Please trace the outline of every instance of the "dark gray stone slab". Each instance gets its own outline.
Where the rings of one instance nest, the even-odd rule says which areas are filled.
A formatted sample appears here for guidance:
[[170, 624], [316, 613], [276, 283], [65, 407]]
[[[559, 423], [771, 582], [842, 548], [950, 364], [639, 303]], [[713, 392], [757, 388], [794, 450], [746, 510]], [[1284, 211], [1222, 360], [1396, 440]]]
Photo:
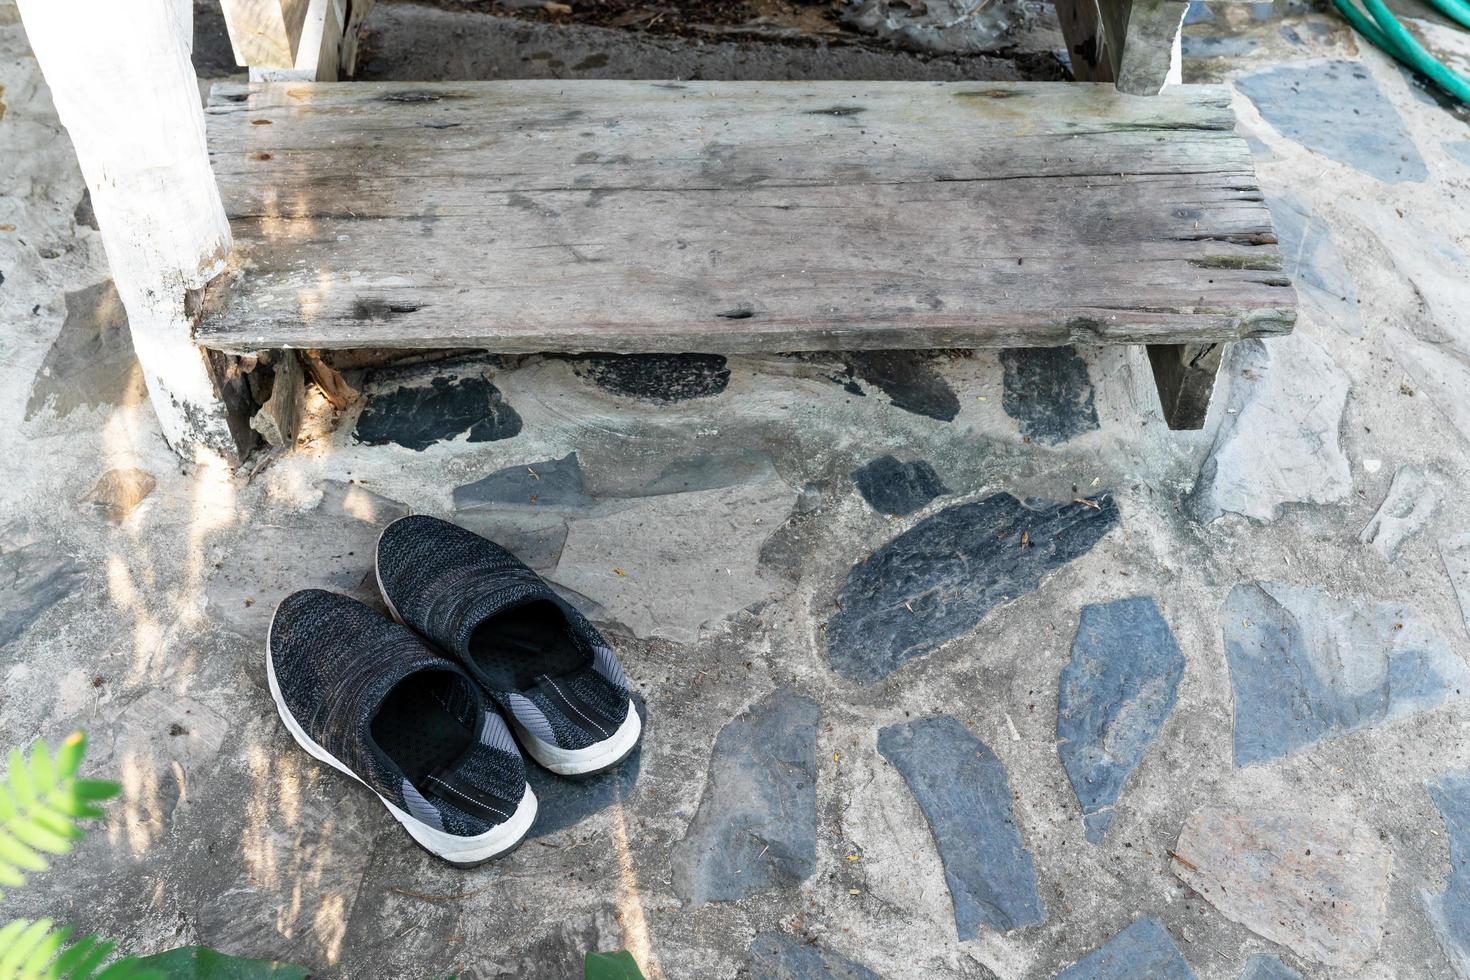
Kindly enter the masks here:
[[1053, 348], [1022, 348], [1001, 350], [1000, 360], [1004, 370], [1002, 408], [1016, 422], [1022, 435], [1036, 442], [1051, 445], [1060, 444], [1084, 432], [1098, 430], [1099, 424], [1094, 402], [1094, 393], [1086, 361], [1070, 346]]
[[756, 450], [732, 448], [718, 449], [696, 456], [676, 459], [668, 463], [652, 479], [635, 481], [620, 485], [604, 479], [607, 489], [599, 491], [622, 497], [641, 497], [709, 490], [759, 482], [779, 478], [776, 469], [769, 455]]
[[1232, 58], [1244, 56], [1256, 50], [1259, 45], [1256, 39], [1244, 36], [1194, 35], [1187, 34], [1181, 38], [1181, 53], [1183, 57], [1195, 59]]
[[53, 543], [34, 539], [19, 525], [12, 525], [0, 535], [0, 648], [21, 636], [47, 609], [74, 592], [85, 576], [85, 568]]
[[125, 311], [111, 279], [65, 295], [67, 315], [56, 339], [48, 351], [32, 385], [24, 414], [28, 421], [47, 408], [57, 416], [65, 416], [82, 407], [108, 407], [146, 398], [143, 375], [135, 357]]
[[816, 864], [816, 732], [821, 710], [812, 698], [779, 689], [727, 724], [717, 737], [701, 802], [685, 838], [672, 848], [673, 887], [687, 905], [696, 906], [710, 902], [738, 900], [757, 893], [792, 887], [810, 876]]
[[1015, 823], [1009, 780], [1005, 768], [991, 750], [951, 716], [940, 716], [882, 728], [878, 738], [878, 750], [904, 777], [921, 808], [933, 834], [953, 901], [958, 939], [975, 939], [982, 924], [1001, 933], [1041, 922], [1046, 917], [1037, 891], [1034, 864]]
[[1175, 704], [1178, 684], [1184, 670], [1184, 658], [1171, 631], [1151, 597], [1142, 596], [1083, 607], [1070, 663], [1062, 669], [1059, 694], [1058, 752], [1082, 806], [1087, 839], [1100, 844], [1112, 817], [1112, 805]]
[[1036, 590], [1045, 574], [1088, 552], [1120, 519], [1113, 496], [1105, 493], [1084, 502], [1022, 501], [1005, 492], [971, 503], [951, 506], [923, 520], [853, 567], [838, 595], [839, 609], [827, 623], [828, 655], [833, 668], [846, 677], [870, 683], [882, 679], [909, 660], [929, 652], [974, 627], [993, 607]]
[[1443, 819], [1450, 850], [1450, 867], [1445, 890], [1438, 893], [1422, 890], [1421, 896], [1446, 956], [1460, 976], [1470, 976], [1470, 772], [1442, 775], [1428, 783], [1428, 790]]
[[571, 358], [575, 373], [611, 393], [652, 403], [672, 403], [715, 396], [725, 391], [731, 374], [724, 356], [710, 354], [588, 354]]
[[894, 406], [909, 412], [941, 421], [952, 421], [959, 412], [958, 396], [934, 367], [935, 355], [920, 351], [863, 351], [843, 354], [847, 372], [832, 378], [853, 394], [866, 395], [857, 379], [881, 390]]
[[1197, 23], [1211, 22], [1217, 19], [1215, 14], [1203, 0], [1190, 0], [1186, 12], [1183, 23], [1186, 26]]
[[513, 466], [498, 470], [477, 481], [457, 487], [453, 490], [453, 500], [456, 512], [500, 508], [504, 506], [581, 509], [591, 505], [593, 500], [585, 491], [583, 474], [577, 456], [575, 451], [563, 458]]
[[440, 376], [432, 378], [427, 385], [400, 386], [390, 392], [372, 395], [357, 421], [355, 435], [359, 442], [371, 445], [397, 444], [419, 452], [437, 442], [467, 434], [468, 442], [496, 441], [513, 437], [522, 429], [521, 417], [492, 383], [483, 377], [452, 378]]
[[936, 497], [950, 492], [928, 461], [901, 462], [891, 455], [885, 455], [866, 464], [851, 474], [859, 492], [872, 508], [878, 512], [898, 516], [906, 515], [921, 509]]
[[1325, 739], [1370, 726], [1393, 721], [1470, 693], [1470, 669], [1414, 608], [1402, 604], [1337, 598], [1313, 588], [1272, 582], [1237, 584], [1222, 607], [1221, 620], [1235, 703], [1235, 762], [1237, 767], [1276, 759]]
[[[530, 833], [531, 838], [544, 837], [576, 825], [591, 816], [627, 799], [632, 792], [641, 771], [641, 744], [616, 768], [594, 776], [575, 780], [557, 776], [534, 764], [527, 764], [527, 781], [535, 793], [539, 805], [535, 821]], [[640, 715], [645, 714], [640, 705]]]
[[1144, 916], [1117, 934], [1104, 945], [1060, 973], [1056, 980], [1135, 980], [1146, 977], [1152, 980], [1192, 980], [1195, 976], [1165, 928], [1154, 918]]
[[798, 937], [779, 933], [769, 932], [758, 934], [750, 946], [749, 980], [882, 980], [878, 974], [843, 956], [823, 949]]
[[1238, 980], [1303, 980], [1302, 974], [1286, 965], [1277, 957], [1271, 954], [1263, 953], [1253, 956], [1246, 964]]
[[1343, 330], [1353, 336], [1361, 336], [1363, 331], [1355, 280], [1347, 269], [1326, 222], [1315, 214], [1315, 207], [1294, 193], [1285, 192], [1266, 200], [1276, 228], [1283, 261], [1283, 269], [1297, 287], [1302, 298], [1329, 317]]
[[1361, 62], [1337, 60], [1277, 67], [1238, 77], [1235, 84], [1254, 102], [1264, 118], [1282, 134], [1319, 153], [1386, 182], [1419, 182], [1427, 179], [1428, 171], [1400, 116]]

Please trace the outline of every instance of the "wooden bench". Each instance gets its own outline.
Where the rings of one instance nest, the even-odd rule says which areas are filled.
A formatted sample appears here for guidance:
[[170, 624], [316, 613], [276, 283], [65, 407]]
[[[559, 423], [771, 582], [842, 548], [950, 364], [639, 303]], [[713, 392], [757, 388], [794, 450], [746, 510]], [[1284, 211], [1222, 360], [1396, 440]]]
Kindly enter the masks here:
[[[238, 459], [250, 442], [238, 356], [285, 349], [474, 347], [494, 351], [720, 352], [1132, 343], [1147, 346], [1166, 419], [1176, 429], [1202, 426], [1224, 343], [1289, 331], [1296, 307], [1245, 142], [1236, 136], [1226, 88], [1177, 85], [1180, 0], [1058, 5], [1076, 74], [1117, 85], [1052, 83], [503, 81], [420, 84], [320, 81], [347, 64], [364, 8], [313, 0], [293, 41], [287, 28], [302, 0], [228, 0], [231, 28], [241, 58], [257, 57], [240, 42], [276, 33], [275, 67], [253, 65], [251, 84], [217, 84], [201, 117], [188, 64], [186, 1], [176, 15], [87, 11], [87, 30], [62, 29], [79, 0], [21, 0], [25, 22], [79, 153], [164, 432], [181, 452], [202, 444]], [[264, 9], [270, 16], [252, 32], [241, 25]]]

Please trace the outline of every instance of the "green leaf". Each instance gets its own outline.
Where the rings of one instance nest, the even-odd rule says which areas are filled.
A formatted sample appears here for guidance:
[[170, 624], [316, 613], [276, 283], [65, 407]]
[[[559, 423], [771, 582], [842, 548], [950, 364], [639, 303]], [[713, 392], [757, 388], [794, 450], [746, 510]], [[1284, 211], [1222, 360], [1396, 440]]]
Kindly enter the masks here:
[[135, 958], [125, 957], [101, 967], [115, 944], [100, 941], [93, 935], [85, 936], [68, 945], [72, 932], [71, 927], [52, 928], [51, 919], [15, 920], [0, 928], [0, 975], [9, 980], [168, 980], [163, 973], [143, 967]]
[[584, 959], [584, 980], [646, 980], [632, 954], [625, 950], [619, 950], [614, 952], [588, 952]]
[[291, 980], [305, 980], [309, 972], [305, 966], [233, 957], [205, 947], [194, 946], [179, 948], [141, 958], [138, 964], [157, 971], [169, 980]]
[[67, 738], [54, 755], [41, 740], [32, 744], [26, 754], [15, 748], [9, 752], [4, 777], [0, 784], [0, 886], [13, 888], [24, 884], [27, 874], [46, 870], [50, 863], [47, 855], [66, 854], [84, 833], [80, 820], [104, 816], [104, 811], [92, 804], [115, 796], [121, 787], [111, 782], [77, 778], [87, 739], [78, 731]]

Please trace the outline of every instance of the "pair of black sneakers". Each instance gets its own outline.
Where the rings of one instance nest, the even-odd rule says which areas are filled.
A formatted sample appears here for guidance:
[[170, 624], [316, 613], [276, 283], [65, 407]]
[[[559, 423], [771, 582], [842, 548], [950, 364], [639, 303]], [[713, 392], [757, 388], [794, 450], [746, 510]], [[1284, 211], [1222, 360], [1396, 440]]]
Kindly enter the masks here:
[[271, 623], [266, 661], [269, 686], [287, 730], [308, 753], [368, 785], [420, 846], [458, 866], [474, 866], [514, 849], [530, 830], [538, 808], [517, 743], [539, 764], [560, 776], [586, 776], [618, 765], [635, 747], [643, 729], [626, 676], [613, 650], [594, 627], [526, 566], [501, 547], [449, 522], [417, 514], [391, 523], [379, 538], [375, 556], [378, 585], [393, 620], [353, 598], [319, 590], [298, 591], [280, 602]]

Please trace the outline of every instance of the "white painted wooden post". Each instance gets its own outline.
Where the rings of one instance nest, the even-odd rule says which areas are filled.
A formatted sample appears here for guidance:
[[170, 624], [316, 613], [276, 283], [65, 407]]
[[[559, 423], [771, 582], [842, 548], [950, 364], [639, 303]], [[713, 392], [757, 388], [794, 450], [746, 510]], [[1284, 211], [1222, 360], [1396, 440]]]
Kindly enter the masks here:
[[192, 7], [186, 0], [170, 3], [95, 2], [91, 0], [18, 0], [22, 20], [62, 122], [69, 133], [90, 193], [116, 286], [126, 308], [135, 349], [166, 440], [185, 456], [201, 445], [237, 461], [251, 441], [247, 420], [227, 408], [229, 385], [222, 383], [225, 361], [191, 342], [192, 311], [203, 288], [224, 269], [232, 238], [208, 158], [198, 85], [191, 64]]

